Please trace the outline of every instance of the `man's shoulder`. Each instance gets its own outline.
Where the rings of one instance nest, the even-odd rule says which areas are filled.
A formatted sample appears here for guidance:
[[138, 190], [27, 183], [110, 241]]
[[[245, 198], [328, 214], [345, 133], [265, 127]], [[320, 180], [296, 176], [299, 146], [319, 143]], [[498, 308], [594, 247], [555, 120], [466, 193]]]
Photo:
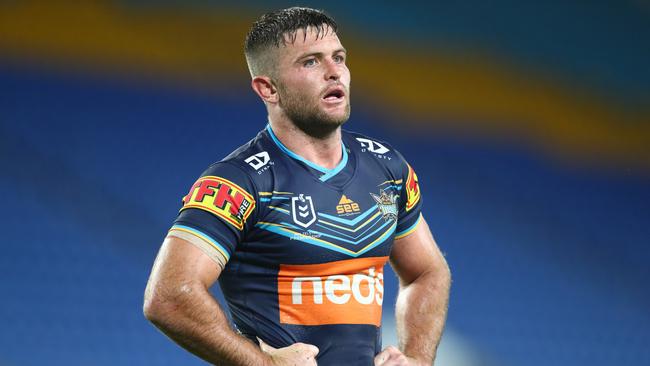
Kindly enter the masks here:
[[203, 172], [202, 176], [214, 176], [219, 177], [252, 187], [260, 188], [262, 186], [267, 186], [266, 181], [259, 173], [268, 169], [273, 165], [273, 158], [270, 154], [271, 149], [268, 143], [268, 137], [263, 130], [250, 140], [237, 148], [222, 159], [213, 163]]
[[268, 153], [263, 141], [264, 137], [262, 131], [253, 138], [237, 148], [225, 157], [220, 160], [213, 162], [207, 169], [214, 169], [221, 166], [227, 165], [239, 168], [244, 174], [249, 175], [252, 173], [247, 167], [255, 167], [263, 164], [268, 161]]
[[379, 161], [391, 168], [399, 168], [405, 161], [401, 153], [388, 142], [384, 140], [368, 136], [361, 133], [344, 130], [342, 132], [343, 140], [347, 148], [353, 151], [355, 151], [360, 158], [366, 158]]

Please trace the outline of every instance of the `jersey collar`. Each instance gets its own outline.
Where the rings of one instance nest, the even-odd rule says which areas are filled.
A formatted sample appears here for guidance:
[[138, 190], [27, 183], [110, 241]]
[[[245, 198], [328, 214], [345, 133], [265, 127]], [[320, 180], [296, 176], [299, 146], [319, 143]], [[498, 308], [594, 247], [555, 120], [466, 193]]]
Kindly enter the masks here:
[[299, 161], [316, 170], [324, 174], [318, 179], [324, 182], [331, 178], [340, 172], [346, 165], [348, 161], [348, 154], [343, 141], [341, 141], [342, 147], [342, 158], [338, 165], [332, 169], [328, 169], [318, 165], [298, 155], [287, 148], [275, 135], [269, 123], [266, 128], [273, 142], [277, 145], [279, 149], [292, 158]]

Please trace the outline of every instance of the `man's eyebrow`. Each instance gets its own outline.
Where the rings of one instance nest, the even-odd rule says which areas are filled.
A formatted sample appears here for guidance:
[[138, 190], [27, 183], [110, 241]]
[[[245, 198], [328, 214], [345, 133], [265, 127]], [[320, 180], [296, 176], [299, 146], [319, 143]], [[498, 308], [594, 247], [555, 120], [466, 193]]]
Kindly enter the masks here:
[[323, 55], [323, 53], [321, 52], [310, 52], [312, 53], [307, 53], [299, 55], [296, 59], [296, 61], [299, 61], [303, 59], [308, 57], [315, 56], [319, 57]]
[[[321, 57], [325, 53], [321, 52], [312, 52], [310, 53], [306, 53], [301, 55], [296, 58], [296, 62], [301, 60], [307, 57], [314, 56]], [[341, 47], [333, 51], [332, 54], [343, 53], [347, 54], [347, 50], [345, 48]]]

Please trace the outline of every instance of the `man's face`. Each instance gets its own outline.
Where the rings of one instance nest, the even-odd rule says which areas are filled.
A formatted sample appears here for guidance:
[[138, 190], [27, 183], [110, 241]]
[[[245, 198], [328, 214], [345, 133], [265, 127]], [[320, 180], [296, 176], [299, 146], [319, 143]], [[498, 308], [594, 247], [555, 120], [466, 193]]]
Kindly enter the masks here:
[[327, 136], [348, 120], [350, 113], [350, 73], [346, 65], [346, 53], [337, 36], [327, 27], [318, 36], [315, 28], [309, 28], [306, 34], [302, 29], [297, 32], [295, 42], [288, 41], [286, 46], [281, 46], [277, 58], [277, 72], [274, 81], [277, 85], [280, 106], [295, 125], [310, 136], [319, 137]]

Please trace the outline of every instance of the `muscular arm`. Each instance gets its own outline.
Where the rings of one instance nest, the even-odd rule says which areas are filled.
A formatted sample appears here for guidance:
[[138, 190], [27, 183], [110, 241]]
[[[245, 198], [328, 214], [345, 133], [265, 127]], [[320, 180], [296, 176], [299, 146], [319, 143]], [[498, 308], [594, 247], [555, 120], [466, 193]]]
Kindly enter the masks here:
[[423, 218], [415, 231], [409, 235], [395, 241], [390, 258], [391, 264], [400, 280], [400, 288], [396, 308], [396, 320], [400, 350], [408, 357], [415, 360], [420, 364], [431, 365], [434, 360], [439, 342], [445, 325], [451, 280], [449, 268], [442, 254], [438, 248], [431, 234], [427, 224]]
[[221, 268], [199, 249], [185, 240], [169, 236], [164, 242], [155, 261], [145, 293], [144, 306], [144, 314], [153, 324], [174, 341], [189, 351], [209, 362], [221, 365], [266, 365], [271, 363], [269, 357], [259, 349], [259, 347], [232, 330], [220, 306], [209, 292], [210, 288], [221, 274]]

